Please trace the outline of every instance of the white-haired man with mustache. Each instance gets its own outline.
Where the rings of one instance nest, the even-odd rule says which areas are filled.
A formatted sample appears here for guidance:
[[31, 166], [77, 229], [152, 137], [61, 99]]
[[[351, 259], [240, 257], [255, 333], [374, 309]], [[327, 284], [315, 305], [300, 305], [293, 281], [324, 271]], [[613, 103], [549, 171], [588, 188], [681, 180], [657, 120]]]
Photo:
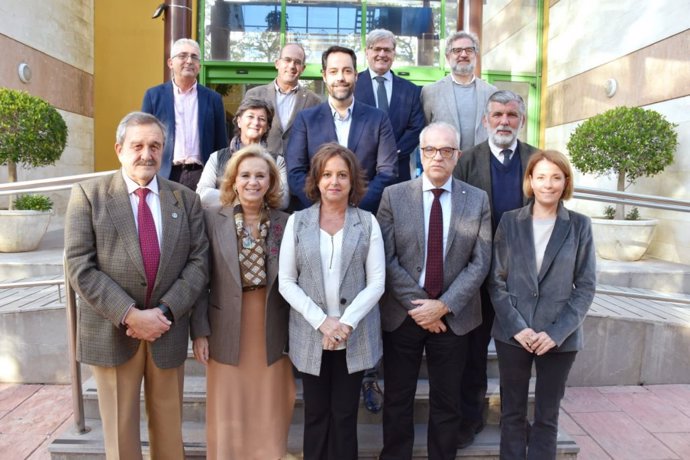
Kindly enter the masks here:
[[[522, 179], [529, 157], [536, 151], [535, 147], [518, 140], [518, 133], [524, 124], [526, 109], [522, 96], [506, 90], [499, 90], [490, 96], [485, 108], [482, 122], [488, 134], [489, 139], [463, 152], [452, 174], [457, 178], [487, 192], [492, 213], [492, 230], [495, 231], [503, 213], [523, 206], [527, 201], [522, 190]], [[468, 334], [469, 342], [466, 364], [463, 374], [461, 388], [461, 398], [463, 418], [459, 440], [459, 446], [464, 447], [472, 443], [474, 437], [484, 426], [483, 409], [487, 385], [487, 352], [494, 315], [494, 311], [485, 286], [481, 287], [482, 310], [482, 324]]]

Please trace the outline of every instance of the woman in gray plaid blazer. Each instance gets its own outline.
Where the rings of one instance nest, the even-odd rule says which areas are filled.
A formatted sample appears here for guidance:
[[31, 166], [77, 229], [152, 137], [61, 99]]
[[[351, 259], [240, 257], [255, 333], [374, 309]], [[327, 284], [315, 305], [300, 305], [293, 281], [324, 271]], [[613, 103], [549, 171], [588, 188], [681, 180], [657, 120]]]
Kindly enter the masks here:
[[385, 256], [380, 228], [373, 215], [355, 207], [365, 190], [363, 176], [357, 159], [350, 150], [333, 142], [321, 147], [312, 160], [304, 192], [316, 204], [289, 217], [282, 242], [279, 266], [279, 290], [291, 306], [289, 328], [289, 355], [297, 369], [302, 373], [305, 414], [303, 450], [305, 460], [343, 459], [357, 459], [357, 416], [360, 388], [364, 371], [377, 363], [382, 354], [380, 319], [378, 301], [384, 290], [385, 278]]

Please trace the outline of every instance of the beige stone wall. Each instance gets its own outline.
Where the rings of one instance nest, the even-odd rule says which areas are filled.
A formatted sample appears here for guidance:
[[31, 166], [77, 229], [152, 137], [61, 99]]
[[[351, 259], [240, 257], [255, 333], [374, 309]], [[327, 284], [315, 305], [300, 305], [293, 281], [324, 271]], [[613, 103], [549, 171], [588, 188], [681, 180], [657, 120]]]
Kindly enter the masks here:
[[[643, 178], [627, 190], [633, 192], [690, 200], [690, 87], [687, 83], [690, 67], [688, 52], [690, 48], [690, 17], [687, 13], [689, 1], [661, 0], [654, 2], [613, 1], [585, 2], [574, 0], [561, 0], [550, 5], [547, 60], [547, 90], [542, 107], [545, 123], [545, 147], [564, 150], [570, 134], [583, 120], [617, 106], [638, 106], [657, 110], [678, 125], [679, 141], [675, 162], [663, 173], [652, 178]], [[641, 208], [642, 215], [661, 219], [649, 256], [690, 264], [690, 235], [687, 231], [690, 215], [682, 213], [658, 211]], [[616, 186], [613, 178], [576, 175], [576, 185], [613, 190]], [[571, 206], [590, 215], [600, 215], [604, 207], [602, 203], [575, 201]], [[616, 79], [620, 88], [611, 99], [605, 95], [604, 83], [609, 78]]]

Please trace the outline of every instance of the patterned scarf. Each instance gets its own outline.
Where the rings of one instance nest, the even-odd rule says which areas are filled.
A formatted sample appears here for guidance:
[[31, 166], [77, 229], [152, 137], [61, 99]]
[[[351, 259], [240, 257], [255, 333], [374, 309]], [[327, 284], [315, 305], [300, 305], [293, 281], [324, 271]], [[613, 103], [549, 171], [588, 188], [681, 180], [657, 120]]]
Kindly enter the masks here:
[[243, 290], [247, 291], [266, 286], [266, 251], [265, 244], [270, 224], [268, 213], [262, 210], [260, 219], [259, 230], [259, 239], [254, 239], [249, 229], [245, 228], [243, 210], [241, 205], [237, 199], [234, 204], [233, 211], [235, 221], [238, 244], [238, 248], [240, 268]]

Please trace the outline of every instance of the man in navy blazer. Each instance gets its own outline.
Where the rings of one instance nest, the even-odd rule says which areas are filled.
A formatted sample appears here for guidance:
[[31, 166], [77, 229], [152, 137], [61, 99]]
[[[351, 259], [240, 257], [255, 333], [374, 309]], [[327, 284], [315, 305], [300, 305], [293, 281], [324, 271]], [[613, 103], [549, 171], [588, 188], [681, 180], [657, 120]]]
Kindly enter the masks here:
[[225, 113], [222, 100], [219, 94], [197, 83], [197, 78], [200, 68], [200, 51], [198, 43], [185, 37], [174, 42], [168, 62], [168, 66], [173, 72], [172, 80], [147, 90], [142, 101], [142, 111], [156, 116], [166, 127], [167, 135], [159, 174], [165, 178], [181, 183], [195, 190], [203, 168], [211, 153], [228, 146]]
[[293, 197], [292, 208], [297, 210], [307, 208], [312, 204], [304, 192], [305, 180], [310, 167], [310, 161], [321, 145], [330, 142], [337, 142], [353, 151], [359, 160], [369, 182], [366, 194], [359, 204], [360, 208], [376, 213], [384, 187], [395, 182], [397, 178], [397, 148], [391, 125], [386, 114], [380, 110], [355, 100], [353, 95], [357, 78], [356, 67], [356, 56], [353, 50], [338, 46], [332, 46], [322, 54], [322, 75], [329, 94], [327, 102], [300, 112], [294, 122], [285, 157], [287, 165], [289, 187]]
[[398, 150], [398, 182], [411, 179], [410, 168], [410, 157], [418, 145], [419, 134], [426, 124], [420, 100], [420, 87], [394, 74], [391, 70], [395, 57], [396, 45], [396, 39], [393, 33], [384, 29], [374, 29], [367, 35], [366, 44], [366, 54], [368, 69], [358, 74], [359, 82], [356, 87], [354, 95], [356, 100], [378, 108], [387, 113], [392, 126]]

